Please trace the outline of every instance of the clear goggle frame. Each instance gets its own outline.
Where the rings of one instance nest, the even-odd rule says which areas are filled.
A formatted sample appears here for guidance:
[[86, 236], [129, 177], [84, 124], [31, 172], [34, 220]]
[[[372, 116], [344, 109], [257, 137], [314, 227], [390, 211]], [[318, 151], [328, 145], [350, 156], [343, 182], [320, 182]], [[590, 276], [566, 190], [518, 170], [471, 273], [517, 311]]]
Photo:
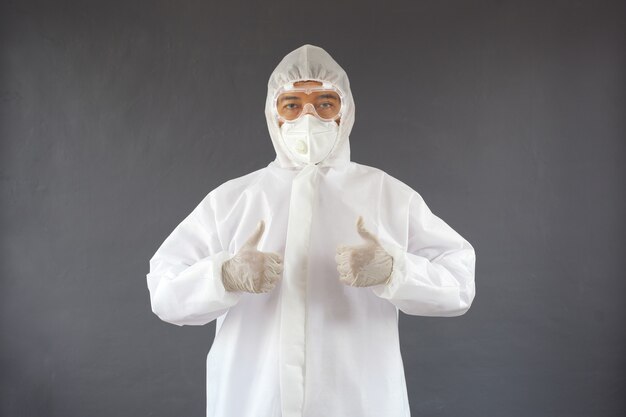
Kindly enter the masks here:
[[276, 91], [273, 101], [273, 108], [276, 118], [280, 121], [288, 123], [295, 121], [306, 114], [311, 114], [324, 121], [330, 122], [336, 120], [341, 117], [344, 105], [343, 94], [339, 89], [329, 82], [321, 81], [323, 85], [315, 86], [295, 86], [293, 82], [287, 84]]

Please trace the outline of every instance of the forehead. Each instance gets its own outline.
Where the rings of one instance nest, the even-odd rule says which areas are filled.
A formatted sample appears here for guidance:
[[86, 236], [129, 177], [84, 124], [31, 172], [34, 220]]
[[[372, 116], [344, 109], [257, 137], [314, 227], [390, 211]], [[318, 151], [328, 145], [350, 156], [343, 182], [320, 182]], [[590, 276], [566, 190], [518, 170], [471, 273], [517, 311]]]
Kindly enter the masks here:
[[304, 81], [300, 81], [294, 82], [294, 86], [301, 87], [315, 86], [319, 86], [322, 85], [322, 82], [310, 80], [302, 80]]

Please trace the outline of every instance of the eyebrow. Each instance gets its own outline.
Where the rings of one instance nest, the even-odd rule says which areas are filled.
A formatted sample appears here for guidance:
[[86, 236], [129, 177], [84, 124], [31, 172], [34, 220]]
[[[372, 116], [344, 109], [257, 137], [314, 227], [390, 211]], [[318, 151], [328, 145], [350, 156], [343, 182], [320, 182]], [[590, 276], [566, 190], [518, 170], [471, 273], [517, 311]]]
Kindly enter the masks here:
[[338, 97], [332, 94], [323, 94], [316, 97], [318, 99], [322, 98], [323, 99], [329, 99], [338, 100]]
[[298, 100], [301, 98], [297, 96], [281, 96], [279, 100], [279, 102], [281, 102], [287, 100]]

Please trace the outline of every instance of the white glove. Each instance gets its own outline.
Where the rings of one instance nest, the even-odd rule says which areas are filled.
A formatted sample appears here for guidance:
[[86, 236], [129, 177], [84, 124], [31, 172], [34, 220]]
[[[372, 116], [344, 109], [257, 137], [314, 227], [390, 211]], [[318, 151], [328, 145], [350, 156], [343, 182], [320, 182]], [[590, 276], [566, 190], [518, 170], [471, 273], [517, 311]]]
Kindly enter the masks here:
[[337, 264], [337, 269], [340, 274], [340, 281], [345, 284], [356, 287], [364, 287], [382, 284], [388, 284], [390, 279], [393, 268], [393, 258], [380, 244], [378, 239], [365, 228], [362, 216], [359, 216], [357, 223], [357, 232], [367, 241], [363, 245], [349, 246], [342, 245], [337, 248], [337, 253], [335, 257]]
[[264, 221], [260, 220], [256, 229], [237, 253], [231, 258], [223, 263], [222, 268], [222, 283], [227, 291], [243, 291], [253, 293], [265, 293], [271, 291], [276, 284], [283, 269], [282, 258], [278, 253], [265, 252], [261, 252], [257, 250], [258, 243], [264, 231], [265, 227]]

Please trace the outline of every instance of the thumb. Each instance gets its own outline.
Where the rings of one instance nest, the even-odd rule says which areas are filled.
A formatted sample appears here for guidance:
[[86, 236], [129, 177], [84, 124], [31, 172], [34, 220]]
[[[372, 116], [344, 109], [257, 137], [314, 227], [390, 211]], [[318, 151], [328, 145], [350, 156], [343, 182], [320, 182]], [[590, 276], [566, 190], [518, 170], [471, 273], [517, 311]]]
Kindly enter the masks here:
[[375, 243], [378, 244], [378, 240], [376, 236], [375, 236], [365, 228], [364, 223], [362, 216], [359, 216], [358, 220], [357, 221], [357, 230], [360, 236], [364, 239]]
[[250, 236], [244, 244], [245, 247], [252, 248], [256, 248], [264, 232], [265, 226], [264, 220], [260, 220], [255, 230]]

